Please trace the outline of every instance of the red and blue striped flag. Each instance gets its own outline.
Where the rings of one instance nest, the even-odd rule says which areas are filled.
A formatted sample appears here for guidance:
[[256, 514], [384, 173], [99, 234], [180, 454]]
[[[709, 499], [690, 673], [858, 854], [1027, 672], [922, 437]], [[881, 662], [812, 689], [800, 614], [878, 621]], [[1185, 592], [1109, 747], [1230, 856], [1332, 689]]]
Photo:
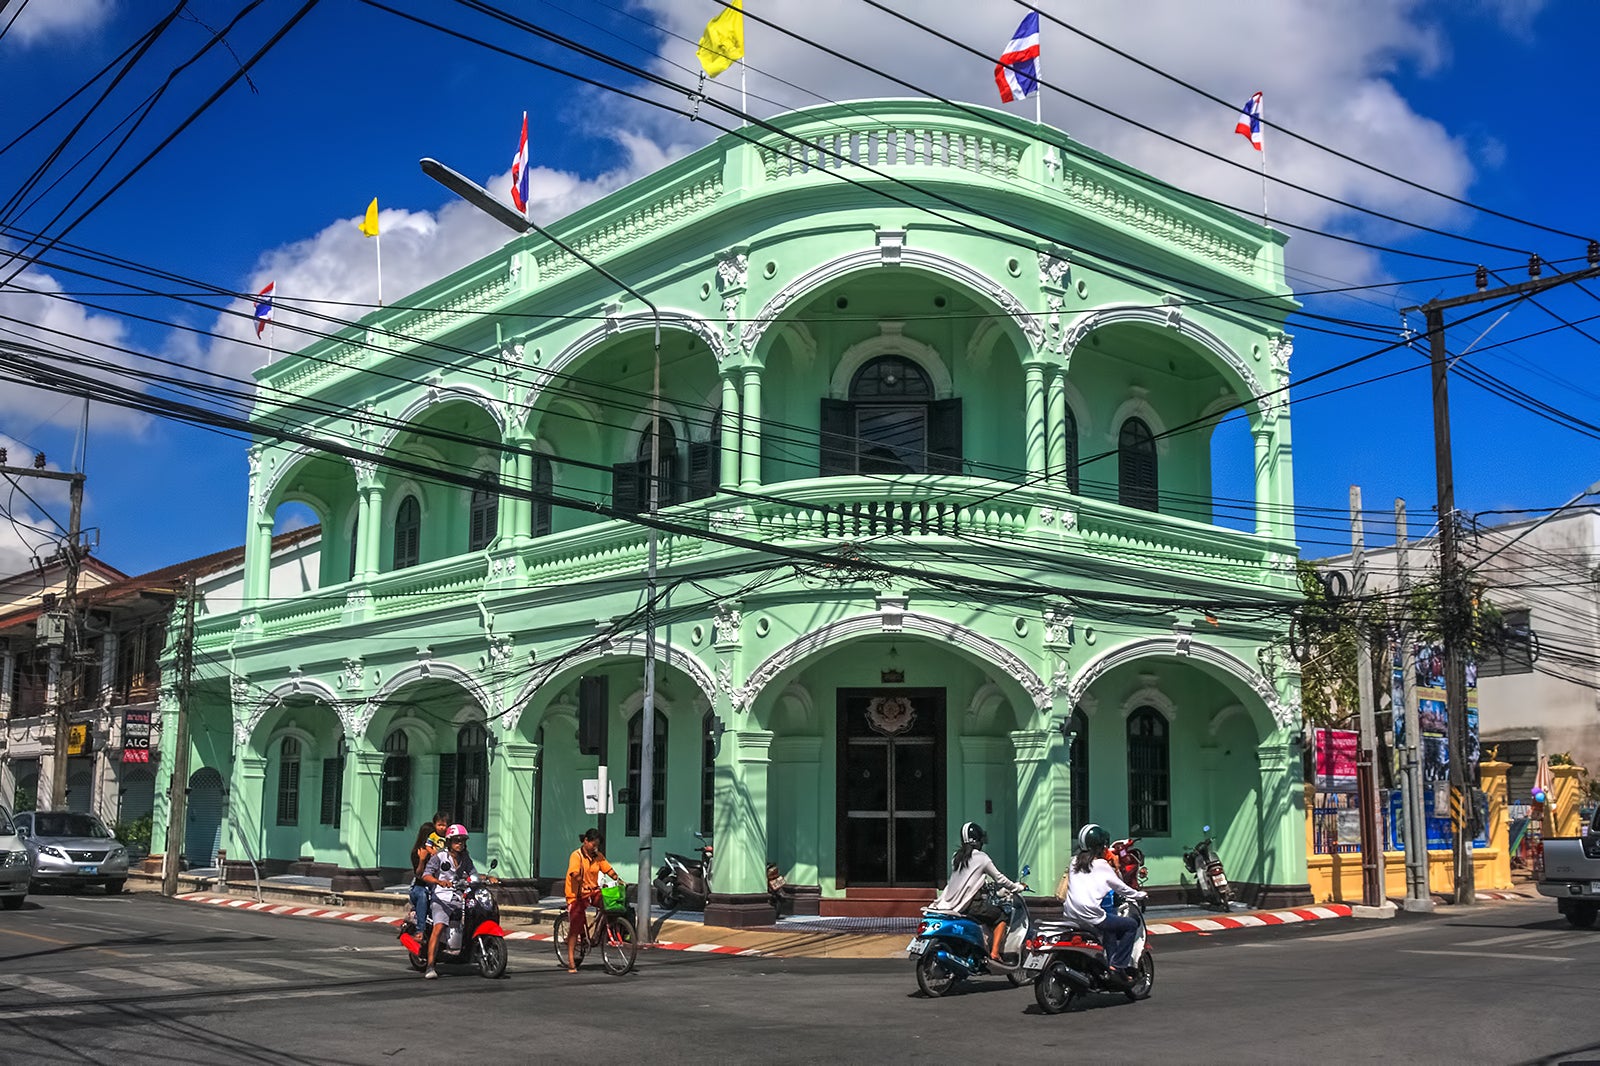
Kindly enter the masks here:
[[260, 338], [266, 326], [272, 319], [275, 282], [269, 282], [257, 295], [254, 308], [255, 328], [256, 336]]
[[1031, 96], [1038, 92], [1036, 62], [1040, 55], [1039, 21], [1037, 12], [1030, 11], [1021, 22], [995, 67], [995, 77], [1001, 101], [1007, 103]]
[[1242, 109], [1235, 132], [1248, 138], [1257, 152], [1263, 150], [1263, 142], [1261, 118], [1263, 94], [1258, 91], [1251, 96]]
[[511, 196], [514, 206], [523, 213], [527, 214], [530, 185], [528, 159], [527, 126], [527, 113], [524, 111], [519, 147], [513, 161], [511, 172]]

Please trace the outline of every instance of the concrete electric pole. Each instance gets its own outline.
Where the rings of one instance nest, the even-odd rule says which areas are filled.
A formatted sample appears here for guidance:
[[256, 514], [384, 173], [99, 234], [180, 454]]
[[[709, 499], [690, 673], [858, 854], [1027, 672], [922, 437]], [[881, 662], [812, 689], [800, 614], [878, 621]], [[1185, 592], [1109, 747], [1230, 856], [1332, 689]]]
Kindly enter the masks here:
[[1446, 346], [1444, 312], [1454, 308], [1506, 298], [1525, 298], [1558, 286], [1600, 277], [1600, 242], [1589, 242], [1587, 268], [1541, 278], [1539, 257], [1530, 259], [1530, 280], [1491, 290], [1486, 288], [1487, 272], [1480, 267], [1477, 274], [1478, 292], [1434, 301], [1401, 312], [1423, 311], [1429, 340], [1433, 401], [1441, 595], [1440, 614], [1444, 648], [1451, 807], [1454, 818], [1454, 883], [1456, 904], [1470, 904], [1476, 901], [1471, 851], [1472, 828], [1476, 811], [1468, 789], [1476, 785], [1466, 779], [1466, 691], [1465, 674], [1471, 607], [1465, 574], [1460, 565], [1455, 506], [1448, 392], [1448, 352]]
[[195, 606], [195, 578], [191, 574], [185, 577], [184, 613], [177, 658], [179, 676], [175, 691], [178, 708], [173, 738], [163, 738], [163, 744], [171, 753], [173, 770], [171, 776], [166, 844], [163, 865], [162, 894], [170, 897], [177, 892], [181, 851], [186, 829], [186, 806], [188, 791], [190, 689], [192, 685]]
[[1357, 767], [1357, 781], [1362, 853], [1363, 900], [1365, 907], [1378, 908], [1385, 904], [1383, 847], [1378, 799], [1376, 764], [1377, 745], [1372, 663], [1372, 644], [1364, 598], [1367, 590], [1361, 489], [1353, 484], [1349, 490], [1352, 545], [1353, 596], [1356, 606], [1357, 678], [1360, 734]]

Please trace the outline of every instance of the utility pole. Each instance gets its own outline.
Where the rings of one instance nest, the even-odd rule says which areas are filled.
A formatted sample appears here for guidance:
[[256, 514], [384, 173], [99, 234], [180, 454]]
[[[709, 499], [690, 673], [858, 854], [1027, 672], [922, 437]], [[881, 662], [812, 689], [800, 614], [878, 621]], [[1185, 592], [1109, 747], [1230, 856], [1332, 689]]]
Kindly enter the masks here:
[[59, 611], [49, 612], [56, 617], [45, 621], [46, 626], [60, 625], [59, 633], [47, 631], [44, 643], [56, 642], [58, 661], [52, 700], [54, 771], [51, 776], [50, 810], [62, 810], [66, 807], [67, 753], [69, 745], [68, 696], [74, 689], [72, 682], [78, 675], [81, 627], [77, 624], [76, 598], [81, 559], [80, 547], [83, 488], [86, 475], [81, 472], [50, 471], [44, 468], [45, 456], [43, 452], [36, 453], [32, 469], [6, 465], [6, 450], [0, 447], [0, 474], [8, 478], [30, 477], [69, 482], [70, 513], [68, 534], [61, 554], [67, 567], [67, 578]]
[[[162, 894], [170, 897], [177, 892], [181, 849], [186, 827], [186, 805], [188, 790], [190, 689], [192, 685], [195, 606], [195, 584], [192, 572], [185, 578], [184, 617], [178, 650], [179, 679], [176, 686], [177, 714], [175, 734], [169, 744], [174, 766], [171, 777], [166, 847], [163, 865]], [[164, 737], [162, 745], [167, 746], [168, 742]]]
[[1371, 653], [1372, 645], [1364, 601], [1367, 586], [1365, 562], [1361, 488], [1353, 484], [1349, 490], [1352, 545], [1353, 593], [1356, 604], [1357, 676], [1360, 733], [1357, 766], [1357, 779], [1363, 883], [1363, 902], [1366, 907], [1378, 908], [1384, 905], [1384, 851], [1379, 827], [1378, 794], [1375, 767], [1377, 745]]
[[1466, 779], [1466, 696], [1465, 673], [1470, 604], [1458, 554], [1448, 392], [1448, 353], [1446, 347], [1444, 312], [1454, 308], [1511, 297], [1528, 297], [1556, 286], [1600, 277], [1600, 242], [1589, 241], [1587, 268], [1542, 278], [1539, 257], [1529, 259], [1529, 281], [1487, 290], [1487, 271], [1481, 267], [1477, 270], [1477, 292], [1404, 309], [1402, 313], [1423, 311], [1429, 339], [1433, 402], [1441, 594], [1441, 626], [1444, 645], [1450, 788], [1454, 828], [1453, 852], [1455, 904], [1475, 903], [1475, 888], [1471, 854], [1471, 828], [1477, 810], [1467, 790], [1476, 784]]
[[1397, 498], [1395, 503], [1397, 580], [1402, 621], [1397, 631], [1401, 677], [1400, 706], [1393, 709], [1395, 714], [1403, 714], [1402, 786], [1407, 893], [1402, 905], [1409, 912], [1431, 912], [1434, 908], [1431, 892], [1427, 830], [1421, 764], [1420, 721], [1416, 685], [1416, 658], [1412, 632], [1406, 621], [1410, 587], [1406, 508], [1404, 500]]

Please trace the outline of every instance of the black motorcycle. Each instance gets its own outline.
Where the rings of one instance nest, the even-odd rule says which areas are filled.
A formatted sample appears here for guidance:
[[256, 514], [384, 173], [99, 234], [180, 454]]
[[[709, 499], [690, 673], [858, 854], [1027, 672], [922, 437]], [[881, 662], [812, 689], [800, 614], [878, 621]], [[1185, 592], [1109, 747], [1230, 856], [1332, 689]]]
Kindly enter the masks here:
[[693, 835], [703, 843], [695, 850], [699, 857], [695, 858], [677, 853], [667, 853], [653, 884], [653, 892], [658, 905], [669, 911], [686, 910], [703, 912], [709, 897], [709, 878], [711, 873], [713, 846], [703, 834], [697, 832]]
[[1094, 927], [1068, 922], [1041, 922], [1025, 946], [1028, 952], [1023, 964], [1024, 974], [1037, 975], [1035, 983], [1036, 1002], [1045, 1013], [1058, 1014], [1070, 1009], [1081, 996], [1091, 992], [1123, 994], [1132, 1002], [1146, 998], [1151, 994], [1155, 978], [1155, 964], [1149, 946], [1143, 903], [1136, 899], [1123, 899], [1118, 906], [1119, 915], [1137, 920], [1138, 927], [1132, 953], [1136, 970], [1131, 980], [1113, 970], [1099, 933]]
[[[455, 963], [472, 965], [484, 977], [494, 979], [503, 975], [507, 965], [506, 932], [499, 922], [499, 908], [491, 890], [489, 877], [475, 872], [456, 886], [455, 900], [446, 907], [449, 919], [440, 937], [435, 962], [446, 964]], [[417, 971], [427, 970], [427, 946], [417, 925], [409, 923], [400, 929], [399, 940], [407, 951], [410, 964]], [[498, 864], [491, 862], [491, 870]]]
[[1234, 899], [1233, 891], [1226, 876], [1222, 862], [1217, 855], [1210, 835], [1211, 827], [1207, 825], [1202, 828], [1206, 836], [1192, 848], [1184, 849], [1183, 862], [1186, 870], [1195, 876], [1202, 899], [1209, 906], [1225, 911], [1229, 910]]

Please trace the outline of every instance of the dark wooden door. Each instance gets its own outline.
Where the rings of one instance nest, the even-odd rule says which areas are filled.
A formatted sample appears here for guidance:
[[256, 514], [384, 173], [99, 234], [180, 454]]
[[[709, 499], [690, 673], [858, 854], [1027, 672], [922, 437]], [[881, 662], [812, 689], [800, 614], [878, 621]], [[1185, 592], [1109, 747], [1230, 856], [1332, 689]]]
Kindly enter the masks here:
[[943, 689], [841, 689], [838, 693], [838, 791], [837, 795], [838, 861], [842, 883], [852, 886], [932, 887], [944, 880], [943, 844], [945, 819], [945, 694]]

